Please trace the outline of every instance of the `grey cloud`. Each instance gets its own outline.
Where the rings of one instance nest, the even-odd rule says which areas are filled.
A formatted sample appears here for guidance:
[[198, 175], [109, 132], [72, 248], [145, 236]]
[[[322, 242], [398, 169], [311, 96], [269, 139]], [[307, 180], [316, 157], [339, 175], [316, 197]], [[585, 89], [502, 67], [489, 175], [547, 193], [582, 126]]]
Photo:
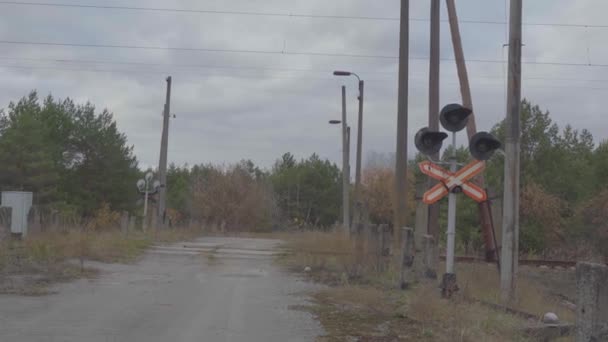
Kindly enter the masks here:
[[[356, 122], [356, 81], [349, 78], [335, 78], [329, 73], [336, 68], [357, 71], [366, 81], [364, 155], [374, 151], [391, 153], [395, 148], [397, 65], [395, 59], [339, 58], [318, 56], [152, 50], [51, 47], [0, 44], [0, 57], [84, 59], [167, 64], [160, 66], [82, 64], [0, 59], [0, 104], [5, 105], [34, 89], [60, 97], [92, 102], [100, 109], [106, 107], [114, 112], [120, 128], [126, 133], [143, 165], [157, 165], [165, 77], [172, 74], [174, 81], [172, 112], [178, 116], [171, 121], [169, 159], [177, 164], [207, 162], [227, 163], [249, 158], [268, 168], [281, 153], [290, 151], [303, 158], [315, 152], [336, 162], [340, 161], [339, 128], [327, 124], [327, 120], [340, 116], [340, 85], [347, 85], [349, 121], [355, 142]], [[4, 15], [0, 25], [0, 39], [227, 49], [346, 53], [396, 56], [398, 51], [398, 23], [394, 21], [372, 21], [159, 13], [19, 7], [3, 5], [0, 9]], [[606, 87], [602, 83], [525, 80], [523, 94], [542, 107], [550, 109], [559, 124], [570, 122], [577, 128], [591, 128], [596, 138], [605, 139], [607, 126], [602, 119], [601, 90], [585, 89]], [[181, 1], [158, 1], [132, 2], [136, 5], [147, 6], [268, 12], [383, 16], [396, 17], [399, 13], [399, 1], [338, 0], [334, 1], [237, 0]], [[608, 50], [602, 46], [605, 31], [525, 27], [525, 60], [586, 61], [588, 40], [592, 59], [598, 63], [608, 56]], [[504, 67], [500, 64], [468, 62], [479, 129], [488, 129], [504, 116]], [[525, 19], [537, 22], [603, 22], [597, 6], [608, 7], [593, 1], [537, 0], [526, 3]], [[462, 23], [461, 29], [467, 59], [503, 59], [504, 25], [475, 25]], [[420, 127], [426, 125], [427, 107], [428, 65], [427, 61], [411, 60], [409, 137]], [[504, 21], [503, 1], [470, 0], [457, 3], [460, 19]], [[607, 78], [606, 70], [525, 65], [524, 76], [540, 78]], [[441, 103], [458, 102], [460, 97], [454, 62], [445, 60], [442, 65]], [[413, 57], [428, 57], [428, 22], [412, 22], [410, 50]], [[175, 64], [240, 67], [298, 68], [310, 71], [295, 71], [171, 67]], [[410, 15], [415, 18], [427, 18], [429, 10], [427, 1], [413, 1]], [[442, 57], [453, 57], [447, 23], [442, 23]], [[110, 72], [86, 72], [51, 68], [105, 70]], [[35, 66], [39, 69], [17, 69], [5, 65]], [[572, 112], [585, 121], [570, 118]], [[442, 1], [442, 17], [446, 17], [445, 6]]]

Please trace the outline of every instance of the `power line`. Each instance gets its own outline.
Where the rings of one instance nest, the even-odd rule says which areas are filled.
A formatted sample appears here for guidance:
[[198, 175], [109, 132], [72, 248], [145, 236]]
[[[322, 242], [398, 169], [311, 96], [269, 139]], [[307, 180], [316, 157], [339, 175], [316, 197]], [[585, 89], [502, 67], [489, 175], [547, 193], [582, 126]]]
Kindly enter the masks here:
[[[164, 75], [174, 72], [164, 71], [144, 70], [122, 69], [102, 69], [80, 68], [57, 66], [40, 66], [28, 65], [0, 64], [0, 68], [7, 68], [31, 70], [39, 69], [44, 70], [73, 71], [99, 73], [127, 73], [149, 75]], [[206, 73], [189, 73], [184, 75], [193, 76], [221, 77], [234, 78], [259, 79], [288, 79], [334, 81], [336, 78], [331, 78], [300, 76], [265, 76], [261, 77], [256, 75], [228, 74]], [[555, 81], [578, 82], [595, 82], [608, 83], [608, 79], [586, 79], [564, 78], [527, 77], [523, 80]], [[608, 88], [604, 87], [593, 87], [562, 85], [526, 85], [526, 87], [537, 88], [574, 88], [600, 90], [604, 90]], [[471, 79], [487, 79], [502, 80], [502, 76], [474, 75]], [[365, 79], [369, 82], [390, 82], [395, 81], [394, 74], [393, 77], [382, 79]], [[457, 83], [443, 82], [442, 84], [449, 84], [458, 85]], [[501, 84], [488, 84], [494, 86], [498, 86]]]
[[[118, 65], [131, 66], [154, 67], [173, 67], [187, 69], [207, 69], [230, 70], [267, 71], [304, 72], [311, 72], [331, 74], [334, 71], [328, 70], [304, 68], [269, 67], [257, 66], [227, 65], [211, 65], [189, 64], [161, 63], [104, 60], [86, 59], [41, 58], [0, 56], [0, 60], [11, 60], [18, 61], [41, 62], [84, 64]], [[608, 79], [588, 79], [566, 78], [538, 77], [526, 77], [525, 80], [561, 81], [576, 82], [608, 82]], [[389, 74], [394, 75], [397, 71], [362, 70], [360, 74]], [[494, 79], [500, 79], [504, 81], [504, 76], [498, 76], [476, 75], [475, 78]]]
[[[172, 47], [154, 46], [132, 45], [104, 44], [69, 43], [49, 42], [15, 41], [7, 40], [0, 40], [0, 44], [21, 45], [57, 46], [68, 47], [110, 48], [123, 49], [158, 50], [205, 52], [232, 53], [268, 54], [283, 55], [306, 56], [339, 57], [364, 58], [377, 59], [389, 59], [396, 60], [397, 56], [381, 55], [376, 55], [345, 53], [313, 52], [280, 51], [278, 50], [252, 50], [207, 48], [193, 47]], [[562, 66], [581, 67], [608, 67], [608, 64], [594, 63], [559, 62], [547, 61], [523, 61], [522, 64], [533, 65]], [[477, 63], [504, 64], [505, 60], [491, 59], [467, 59], [466, 62]], [[410, 57], [410, 60], [420, 60], [427, 61], [428, 57]], [[454, 61], [454, 58], [441, 58], [442, 61]]]
[[[282, 71], [309, 72], [330, 73], [333, 71], [327, 70], [323, 70], [299, 68], [269, 67], [243, 66], [219, 65], [184, 64], [166, 63], [153, 63], [145, 62], [123, 61], [102, 60], [80, 59], [48, 58], [12, 57], [0, 56], [0, 60], [28, 61], [35, 62], [73, 63], [76, 64], [98, 64], [153, 67], [170, 67], [194, 69], [218, 69], [241, 70], [264, 71]], [[361, 71], [368, 73], [387, 73], [389, 72], [375, 71]]]
[[263, 54], [296, 55], [320, 56], [329, 57], [341, 57], [364, 58], [387, 59], [396, 59], [395, 56], [357, 54], [316, 52], [303, 52], [289, 51], [267, 50], [251, 50], [229, 49], [205, 48], [183, 47], [172, 47], [152, 46], [130, 45], [100, 44], [68, 43], [46, 42], [18, 41], [0, 40], [0, 44], [25, 45], [59, 46], [72, 47], [110, 48], [125, 49], [156, 50], [186, 51], [203, 52], [236, 53]]
[[[144, 70], [122, 69], [101, 69], [79, 68], [56, 66], [42, 66], [24, 65], [4, 64], [0, 64], [0, 68], [7, 68], [33, 70], [39, 69], [44, 70], [75, 71], [98, 73], [127, 73], [157, 75], [165, 75], [170, 72], [164, 71]], [[266, 76], [262, 77], [255, 75], [229, 74], [207, 73], [193, 73], [189, 72], [184, 75], [193, 76], [222, 77], [232, 78], [263, 79], [287, 79], [310, 80], [315, 80], [334, 81], [336, 78], [325, 77], [327, 78], [319, 77], [297, 76]], [[382, 82], [393, 81], [390, 79], [370, 79], [371, 82], [376, 81]]]
[[[214, 10], [181, 9], [177, 8], [144, 7], [130, 6], [95, 5], [56, 3], [24, 2], [10, 1], [0, 1], [0, 4], [12, 5], [31, 6], [61, 7], [68, 8], [104, 9], [109, 10], [120, 10], [139, 11], [162, 12], [184, 13], [205, 14], [237, 15], [256, 16], [268, 16], [279, 17], [302, 18], [335, 19], [375, 20], [380, 21], [398, 21], [398, 18], [366, 16], [353, 16], [331, 15], [322, 15], [295, 13], [275, 12], [232, 11]], [[420, 21], [425, 20], [420, 18]]]
[[[80, 4], [58, 3], [26, 2], [10, 1], [0, 1], [0, 4], [22, 6], [38, 6], [68, 8], [97, 9], [112, 10], [135, 11], [161, 12], [178, 13], [206, 14], [229, 15], [262, 16], [298, 18], [353, 20], [384, 21], [398, 22], [400, 18], [394, 17], [370, 16], [325, 15], [284, 12], [264, 12], [242, 11], [212, 10], [185, 9], [175, 8], [151, 7], [126, 6], [104, 5], [92, 5]], [[585, 28], [608, 28], [608, 25], [586, 24], [548, 23], [537, 23], [532, 22], [522, 24], [525, 26], [549, 26], [562, 27]], [[460, 20], [460, 23], [471, 24], [498, 25], [504, 25], [507, 21], [479, 20]], [[429, 19], [419, 18], [411, 18], [410, 21], [427, 22]], [[441, 22], [448, 22], [445, 19]]]

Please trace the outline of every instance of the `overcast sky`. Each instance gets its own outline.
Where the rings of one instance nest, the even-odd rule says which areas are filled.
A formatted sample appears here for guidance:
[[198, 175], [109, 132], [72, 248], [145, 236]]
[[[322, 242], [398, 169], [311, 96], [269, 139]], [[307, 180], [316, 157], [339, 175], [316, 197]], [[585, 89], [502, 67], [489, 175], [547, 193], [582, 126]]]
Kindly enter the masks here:
[[[339, 126], [329, 126], [326, 121], [340, 117], [340, 85], [347, 85], [349, 119], [355, 143], [356, 121], [356, 79], [332, 77], [331, 70], [352, 70], [366, 80], [364, 131], [364, 156], [371, 152], [392, 153], [395, 149], [397, 97], [397, 61], [398, 49], [398, 20], [366, 20], [137, 11], [0, 4], [0, 76], [0, 108], [36, 89], [42, 96], [50, 93], [59, 98], [71, 97], [79, 102], [90, 101], [100, 109], [105, 107], [114, 113], [120, 129], [128, 137], [142, 166], [157, 165], [166, 77], [173, 76], [172, 113], [177, 116], [170, 123], [169, 161], [177, 163], [230, 163], [246, 158], [268, 168], [283, 152], [292, 152], [299, 158], [315, 153], [339, 163], [341, 150]], [[608, 137], [608, 125], [603, 104], [608, 88], [608, 67], [524, 64], [523, 96], [551, 111], [553, 119], [560, 125], [570, 122], [576, 129], [588, 128], [598, 141]], [[399, 0], [175, 0], [56, 0], [60, 3], [175, 8], [179, 9], [384, 17], [394, 18], [399, 16]], [[478, 129], [487, 130], [505, 115], [505, 65], [500, 63], [481, 63], [480, 59], [498, 61], [507, 58], [503, 45], [507, 41], [505, 24], [460, 24], [471, 82]], [[524, 26], [524, 61], [574, 63], [608, 64], [608, 27]], [[606, 0], [524, 0], [524, 22], [605, 25], [608, 6]], [[428, 52], [429, 22], [417, 20], [411, 23], [409, 134], [411, 152], [413, 133], [427, 122]], [[209, 49], [371, 55], [384, 58], [335, 57], [304, 54], [276, 54], [111, 48], [9, 44], [5, 41], [196, 48]], [[460, 102], [460, 98], [448, 26], [442, 22], [441, 104]], [[505, 22], [505, 0], [457, 0], [459, 19]], [[429, 0], [411, 1], [411, 18], [426, 19], [429, 15]], [[445, 4], [442, 0], [442, 18], [447, 17]]]

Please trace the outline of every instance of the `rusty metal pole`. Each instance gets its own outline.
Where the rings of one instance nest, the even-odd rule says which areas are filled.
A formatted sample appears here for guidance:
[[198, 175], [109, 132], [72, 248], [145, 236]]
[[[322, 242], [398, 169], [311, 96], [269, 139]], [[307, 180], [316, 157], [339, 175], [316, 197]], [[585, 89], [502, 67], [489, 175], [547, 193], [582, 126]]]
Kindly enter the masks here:
[[[454, 0], [446, 0], [451, 34], [455, 58], [460, 85], [463, 106], [473, 110], [473, 105], [469, 81], [459, 29], [458, 19]], [[485, 256], [487, 261], [493, 261], [498, 260], [498, 255], [496, 250], [495, 241], [491, 218], [490, 214], [491, 210], [489, 201], [485, 201], [478, 205], [482, 231], [482, 235], [486, 251]], [[467, 127], [467, 133], [469, 140], [476, 132], [476, 125], [474, 113], [469, 116]], [[483, 175], [478, 175], [476, 178], [477, 183], [483, 188], [485, 183]]]
[[[394, 229], [399, 232], [406, 226], [407, 214], [407, 143], [408, 115], [408, 90], [409, 86], [408, 82], [409, 72], [409, 0], [401, 0], [400, 19], [399, 63], [398, 82], [398, 103], [397, 126], [396, 156], [395, 183], [396, 202], [394, 214]], [[399, 242], [401, 241], [401, 236], [398, 236]]]

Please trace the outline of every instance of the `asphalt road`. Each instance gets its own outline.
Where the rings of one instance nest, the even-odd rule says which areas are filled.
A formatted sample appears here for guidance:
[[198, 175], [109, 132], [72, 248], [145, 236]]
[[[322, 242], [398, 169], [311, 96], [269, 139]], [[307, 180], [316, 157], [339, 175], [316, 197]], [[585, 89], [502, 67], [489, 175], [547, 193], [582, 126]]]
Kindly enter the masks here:
[[[130, 265], [94, 265], [102, 268], [101, 276], [91, 280], [81, 280], [56, 286], [56, 294], [38, 297], [0, 296], [0, 341], [20, 342], [57, 341], [149, 342], [210, 341], [313, 341], [323, 331], [310, 314], [293, 308], [306, 303], [306, 293], [315, 286], [283, 272], [273, 263], [273, 255], [279, 242], [274, 240], [233, 238], [205, 238], [194, 242], [153, 249], [138, 263]], [[200, 251], [212, 251], [201, 255]]]

